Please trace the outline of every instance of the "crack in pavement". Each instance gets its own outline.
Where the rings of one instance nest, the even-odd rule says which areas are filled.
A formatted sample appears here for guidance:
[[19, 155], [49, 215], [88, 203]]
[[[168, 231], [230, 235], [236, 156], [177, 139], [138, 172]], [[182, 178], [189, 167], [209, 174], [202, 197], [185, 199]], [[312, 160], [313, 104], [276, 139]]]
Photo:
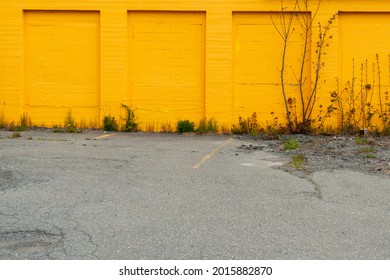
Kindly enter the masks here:
[[[99, 259], [99, 258], [96, 254], [97, 250], [99, 249], [99, 245], [93, 241], [93, 238], [91, 234], [89, 234], [80, 228], [80, 226], [78, 222], [76, 221], [72, 221], [77, 224], [76, 225], [72, 230], [73, 230], [82, 234], [87, 237], [89, 243], [96, 248], [92, 251], [88, 253], [97, 259]], [[84, 254], [87, 255], [89, 254]]]

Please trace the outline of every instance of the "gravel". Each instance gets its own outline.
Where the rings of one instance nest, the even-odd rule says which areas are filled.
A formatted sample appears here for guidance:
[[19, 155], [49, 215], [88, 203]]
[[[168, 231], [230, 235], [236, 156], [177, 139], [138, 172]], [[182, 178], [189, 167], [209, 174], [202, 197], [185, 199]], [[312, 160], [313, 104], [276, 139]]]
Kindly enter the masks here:
[[[278, 140], [267, 140], [263, 137], [258, 137], [252, 145], [242, 145], [239, 149], [246, 152], [252, 152], [258, 150], [262, 150], [284, 156], [291, 159], [296, 155], [302, 155], [304, 159], [302, 166], [298, 170], [290, 164], [286, 164], [278, 168], [291, 172], [300, 172], [311, 173], [319, 171], [347, 170], [360, 172], [368, 174], [390, 177], [390, 137], [375, 137], [335, 136], [313, 135], [305, 135], [298, 134], [294, 135], [284, 135]], [[293, 150], [285, 150], [283, 144], [288, 138], [293, 138], [297, 140], [300, 147]], [[358, 140], [363, 138], [363, 142]], [[362, 144], [358, 143], [365, 142]]]

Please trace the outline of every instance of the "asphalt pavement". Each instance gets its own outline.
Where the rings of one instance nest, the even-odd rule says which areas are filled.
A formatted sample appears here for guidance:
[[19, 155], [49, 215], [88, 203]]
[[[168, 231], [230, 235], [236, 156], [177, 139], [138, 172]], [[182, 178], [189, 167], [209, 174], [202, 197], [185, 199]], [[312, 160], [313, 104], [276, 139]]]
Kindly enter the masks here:
[[12, 138], [13, 132], [0, 131], [0, 259], [100, 259], [107, 260], [130, 259], [331, 259], [390, 259], [390, 182], [388, 178], [344, 170], [330, 172], [325, 170], [299, 177], [277, 168], [291, 160], [286, 156], [259, 150], [247, 153], [237, 148], [244, 144], [249, 145], [255, 141], [223, 135], [213, 135], [134, 133], [106, 133], [95, 131], [74, 134], [54, 133], [47, 130], [21, 132], [21, 137]]

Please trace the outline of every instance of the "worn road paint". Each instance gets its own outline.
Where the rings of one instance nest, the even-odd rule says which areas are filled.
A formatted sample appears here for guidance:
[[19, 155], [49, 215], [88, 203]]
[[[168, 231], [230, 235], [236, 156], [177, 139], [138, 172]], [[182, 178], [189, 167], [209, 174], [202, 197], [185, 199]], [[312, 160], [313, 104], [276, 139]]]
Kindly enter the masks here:
[[113, 136], [119, 134], [117, 133], [113, 133], [111, 134], [107, 134], [96, 137], [94, 138], [97, 139], [101, 139]]
[[241, 166], [253, 166], [253, 164], [251, 163], [241, 163]]
[[217, 152], [222, 148], [231, 142], [232, 142], [233, 138], [230, 138], [227, 140], [222, 144], [221, 145], [214, 149], [208, 154], [204, 157], [203, 158], [203, 159], [193, 166], [193, 169], [199, 169], [201, 165], [202, 165], [209, 159]]

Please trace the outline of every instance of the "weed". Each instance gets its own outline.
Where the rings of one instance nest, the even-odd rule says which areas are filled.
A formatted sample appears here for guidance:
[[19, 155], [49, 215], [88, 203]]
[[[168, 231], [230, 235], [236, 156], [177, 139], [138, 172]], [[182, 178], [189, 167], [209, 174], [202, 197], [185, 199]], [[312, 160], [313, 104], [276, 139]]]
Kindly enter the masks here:
[[136, 120], [134, 112], [135, 111], [125, 104], [122, 104], [122, 107], [125, 109], [126, 113], [126, 117], [122, 119], [125, 120], [125, 123], [123, 127], [123, 131], [128, 132], [133, 132], [138, 131], [138, 123], [134, 120]]
[[375, 155], [371, 154], [367, 154], [367, 156], [366, 157], [370, 159], [374, 159], [377, 157]]
[[355, 142], [357, 145], [366, 145], [370, 142], [369, 141], [367, 138], [363, 137], [356, 137]]
[[239, 115], [238, 122], [238, 126], [233, 125], [231, 131], [234, 134], [248, 134], [252, 136], [257, 136], [261, 131], [260, 125], [258, 124], [256, 111], [251, 115], [252, 116], [245, 119], [240, 116]]
[[375, 151], [373, 147], [363, 147], [359, 149], [359, 153], [369, 154], [374, 152]]
[[276, 113], [272, 112], [271, 113], [272, 118], [273, 116], [273, 121], [271, 122], [267, 122], [267, 124], [264, 130], [263, 131], [266, 136], [270, 139], [279, 139], [280, 134], [284, 134], [288, 133], [289, 129], [288, 127], [281, 125], [278, 121], [278, 117], [275, 117], [274, 114]]
[[27, 113], [23, 113], [23, 114], [20, 118], [19, 123], [16, 125], [12, 122], [9, 127], [9, 130], [12, 131], [22, 131], [29, 130], [32, 124], [31, 120]]
[[[390, 95], [388, 91], [383, 92], [383, 80], [381, 76], [381, 70], [379, 62], [379, 55], [376, 53], [376, 60], [371, 64], [367, 59], [362, 63], [360, 63], [360, 74], [357, 79], [355, 60], [352, 60], [352, 76], [350, 80], [346, 82], [345, 86], [340, 84], [339, 80], [336, 77], [337, 89], [331, 92], [331, 104], [328, 108], [325, 118], [334, 113], [337, 115], [338, 123], [338, 130], [344, 133], [352, 134], [361, 131], [379, 134], [390, 135]], [[388, 56], [389, 64], [389, 79], [390, 77], [390, 55]], [[374, 96], [377, 92], [377, 103]]]
[[13, 122], [11, 122], [8, 128], [9, 131], [22, 131], [24, 130], [21, 126], [17, 125]]
[[152, 121], [153, 122], [150, 122], [146, 123], [146, 131], [151, 132], [155, 132], [156, 130], [157, 127], [158, 129], [158, 121], [157, 123]]
[[[81, 119], [79, 123], [79, 128], [82, 129], [87, 129], [88, 127], [87, 123], [86, 123], [85, 119]], [[92, 127], [91, 125], [90, 127]]]
[[[312, 124], [313, 122], [312, 115], [315, 104], [318, 99], [317, 94], [321, 82], [323, 82], [321, 77], [324, 66], [323, 58], [326, 54], [325, 50], [329, 45], [328, 41], [333, 38], [328, 33], [332, 25], [336, 18], [336, 14], [332, 16], [325, 26], [318, 22], [318, 39], [315, 45], [315, 55], [312, 62], [306, 58], [310, 55], [311, 49], [312, 27], [316, 21], [316, 17], [320, 7], [322, 0], [316, 2], [313, 15], [308, 16], [311, 4], [309, 0], [300, 1], [296, 0], [293, 8], [293, 12], [286, 12], [286, 8], [283, 0], [280, 0], [282, 10], [279, 16], [279, 21], [274, 21], [271, 15], [271, 20], [277, 32], [280, 36], [283, 42], [283, 46], [280, 69], [280, 82], [288, 126], [290, 132], [308, 133], [312, 132]], [[302, 42], [301, 57], [299, 58], [300, 66], [296, 69], [292, 69], [299, 89], [299, 99], [289, 97], [287, 87], [291, 82], [287, 80], [288, 75], [287, 70], [289, 66], [287, 64], [290, 58], [288, 56], [289, 44], [292, 39], [291, 37], [295, 30], [293, 22], [296, 15], [301, 27], [298, 31], [302, 36]], [[310, 61], [314, 67], [314, 75], [313, 79], [308, 78], [306, 69]], [[311, 86], [307, 83], [311, 80]], [[297, 108], [297, 102], [300, 104]]]
[[28, 129], [28, 128], [18, 125], [16, 125], [12, 122], [9, 127], [8, 130], [11, 131], [24, 131]]
[[24, 128], [25, 128], [25, 130], [29, 129], [32, 125], [32, 123], [31, 119], [28, 115], [27, 113], [23, 113], [23, 114], [20, 118], [20, 126]]
[[299, 154], [292, 156], [291, 166], [297, 169], [301, 169], [303, 164], [305, 163], [305, 160], [304, 155], [300, 154]]
[[232, 133], [232, 128], [228, 127], [230, 126], [225, 125], [221, 125], [219, 131], [224, 134], [229, 135]]
[[283, 142], [283, 148], [285, 151], [290, 150], [294, 150], [300, 148], [300, 145], [298, 141], [294, 138], [291, 138], [287, 139], [287, 140]]
[[104, 116], [103, 121], [103, 129], [106, 131], [117, 131], [118, 129], [118, 124], [113, 116], [109, 115], [108, 116]]
[[65, 132], [70, 133], [78, 133], [82, 132], [81, 130], [77, 129], [76, 123], [72, 115], [72, 113], [70, 109], [67, 112], [66, 117], [64, 123], [64, 128]]
[[1, 112], [0, 115], [0, 129], [6, 127], [7, 125], [5, 118], [4, 112]]
[[215, 120], [211, 118], [212, 119], [210, 119], [206, 121], [206, 119], [202, 119], [199, 123], [198, 129], [196, 131], [201, 134], [206, 133], [217, 133], [218, 131], [218, 126], [216, 120]]
[[166, 123], [161, 123], [160, 130], [162, 132], [171, 133], [169, 132], [174, 132], [174, 128], [172, 126], [170, 122], [164, 122]]
[[53, 128], [53, 133], [64, 133], [65, 131], [63, 128], [56, 126]]
[[179, 120], [177, 123], [177, 131], [180, 133], [190, 132], [194, 132], [195, 131], [195, 127], [194, 123], [189, 121], [190, 120]]

